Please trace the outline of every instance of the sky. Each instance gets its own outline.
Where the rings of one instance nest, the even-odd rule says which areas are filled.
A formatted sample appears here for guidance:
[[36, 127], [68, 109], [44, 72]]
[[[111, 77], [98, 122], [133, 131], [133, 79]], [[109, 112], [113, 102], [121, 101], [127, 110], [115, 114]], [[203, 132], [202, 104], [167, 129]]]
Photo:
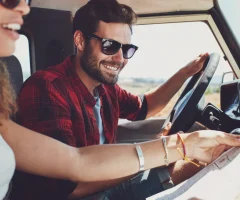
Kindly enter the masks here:
[[[222, 75], [223, 72], [231, 71], [229, 64], [223, 58], [223, 54], [210, 29], [204, 22], [187, 22], [185, 23], [159, 24], [147, 25], [140, 25], [134, 26], [133, 30], [132, 43], [139, 47], [138, 51], [134, 55], [123, 70], [120, 76], [124, 78], [128, 78], [135, 77], [142, 78], [167, 79], [184, 66], [199, 55], [201, 53], [207, 52], [211, 53], [216, 52], [221, 55], [220, 63], [215, 75]], [[226, 13], [226, 18], [229, 22], [235, 35], [240, 42], [240, 28], [239, 24], [240, 20], [240, 12], [236, 12], [240, 9], [240, 0], [219, 0], [220, 6], [224, 13]], [[23, 34], [17, 42], [17, 46], [15, 54], [19, 59], [23, 68], [24, 80], [30, 75], [29, 46], [27, 38]]]

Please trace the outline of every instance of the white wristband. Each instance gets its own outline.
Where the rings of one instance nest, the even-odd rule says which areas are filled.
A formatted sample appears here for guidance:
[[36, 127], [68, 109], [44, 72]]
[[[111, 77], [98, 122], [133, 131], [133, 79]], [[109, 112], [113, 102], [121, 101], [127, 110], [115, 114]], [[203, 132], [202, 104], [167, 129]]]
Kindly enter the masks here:
[[142, 150], [140, 146], [138, 145], [136, 145], [136, 149], [139, 160], [139, 171], [144, 171], [144, 158]]

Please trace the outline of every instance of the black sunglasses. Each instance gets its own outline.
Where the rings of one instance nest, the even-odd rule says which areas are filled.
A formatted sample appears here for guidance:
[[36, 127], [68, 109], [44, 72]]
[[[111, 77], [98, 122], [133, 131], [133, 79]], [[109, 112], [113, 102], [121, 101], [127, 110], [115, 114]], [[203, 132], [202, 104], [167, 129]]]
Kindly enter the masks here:
[[102, 38], [96, 35], [93, 34], [89, 36], [85, 36], [86, 39], [96, 39], [101, 41], [102, 43], [102, 48], [101, 48], [103, 53], [107, 55], [112, 55], [116, 54], [119, 50], [121, 48], [122, 48], [123, 56], [126, 59], [130, 59], [134, 54], [137, 51], [138, 47], [134, 45], [130, 44], [122, 44], [116, 41], [115, 40]]
[[[0, 0], [0, 4], [5, 7], [11, 9], [15, 8], [16, 7], [17, 7], [21, 0]], [[30, 5], [31, 0], [25, 0], [26, 2], [26, 4]]]

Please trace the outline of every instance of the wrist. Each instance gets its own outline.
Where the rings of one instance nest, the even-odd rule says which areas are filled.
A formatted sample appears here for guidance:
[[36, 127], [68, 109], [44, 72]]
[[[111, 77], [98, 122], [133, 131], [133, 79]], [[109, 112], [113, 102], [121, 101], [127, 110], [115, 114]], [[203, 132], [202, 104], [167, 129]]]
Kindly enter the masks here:
[[193, 152], [193, 148], [194, 146], [192, 138], [192, 133], [186, 133], [188, 134], [183, 134], [183, 136], [182, 136], [185, 143], [186, 153], [186, 157], [191, 158], [189, 159], [194, 159]]
[[[176, 134], [178, 141], [175, 137], [175, 145], [174, 145], [178, 152], [181, 158], [177, 160], [183, 160], [191, 163], [198, 167], [200, 167], [200, 165], [192, 160], [193, 156], [192, 157], [192, 152], [191, 147], [193, 147], [192, 141], [190, 144], [191, 139], [190, 141], [188, 138], [193, 135], [191, 134], [184, 134], [183, 132], [179, 132]], [[178, 139], [179, 140], [182, 147], [183, 148], [179, 147], [179, 144]], [[176, 154], [176, 151], [175, 152]]]
[[187, 67], [182, 67], [184, 68], [181, 68], [178, 72], [181, 77], [185, 80], [189, 78], [191, 75], [191, 74], [187, 69]]
[[176, 134], [169, 136], [167, 136], [166, 140], [167, 138], [167, 146], [169, 153], [169, 163], [171, 163], [175, 162], [179, 160], [182, 160], [182, 158], [178, 151], [179, 148], [182, 152], [183, 151], [183, 147], [180, 140], [178, 138]]

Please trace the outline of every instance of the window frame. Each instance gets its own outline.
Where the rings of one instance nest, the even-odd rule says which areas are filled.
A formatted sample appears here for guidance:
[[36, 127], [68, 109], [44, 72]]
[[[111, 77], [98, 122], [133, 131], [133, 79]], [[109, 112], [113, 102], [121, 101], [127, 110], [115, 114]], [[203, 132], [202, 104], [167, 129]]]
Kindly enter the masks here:
[[[219, 1], [217, 0], [215, 2], [215, 7], [211, 10], [210, 14], [211, 14], [219, 30], [221, 31], [224, 38], [231, 52], [237, 63], [240, 69], [240, 44], [239, 44], [237, 39], [233, 33], [231, 28], [228, 23], [220, 7]], [[239, 79], [239, 76], [238, 77]]]
[[[32, 63], [32, 58], [31, 45], [31, 41], [28, 35], [28, 34], [25, 33], [21, 31], [20, 30], [19, 34], [26, 37], [26, 38], [28, 42], [28, 46], [29, 60], [30, 73], [29, 77], [31, 76], [33, 72]], [[20, 62], [22, 70], [22, 73], [24, 72], [22, 63]], [[17, 57], [19, 61], [21, 60]], [[23, 73], [23, 78], [24, 78], [24, 74]]]
[[[28, 38], [29, 48], [30, 64], [30, 68], [31, 76], [34, 72], [38, 71], [36, 69], [35, 52], [35, 48], [33, 36], [30, 32], [29, 29], [25, 28], [25, 23], [24, 25], [20, 31], [19, 30], [19, 34], [26, 36], [27, 40]], [[24, 24], [26, 20], [27, 19], [24, 19]]]

